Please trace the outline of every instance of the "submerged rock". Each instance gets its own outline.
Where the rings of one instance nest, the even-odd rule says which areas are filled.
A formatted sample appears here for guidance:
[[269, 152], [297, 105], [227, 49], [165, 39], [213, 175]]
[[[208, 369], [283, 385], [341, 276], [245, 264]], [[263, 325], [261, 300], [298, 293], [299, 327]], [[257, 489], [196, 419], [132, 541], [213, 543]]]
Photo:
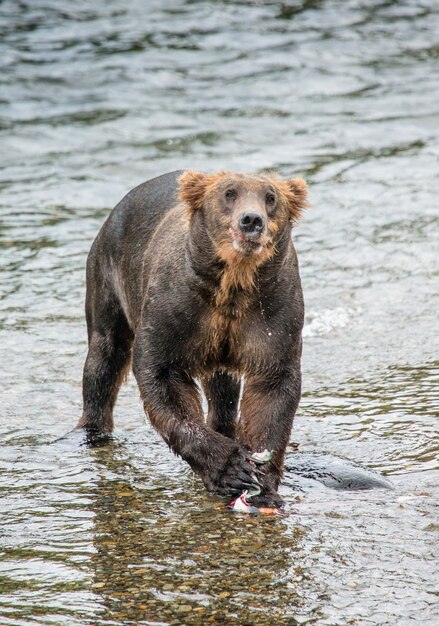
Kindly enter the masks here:
[[305, 490], [313, 486], [316, 481], [331, 489], [352, 491], [376, 489], [393, 489], [392, 485], [388, 480], [378, 473], [362, 466], [356, 462], [340, 457], [325, 453], [305, 452], [296, 451], [288, 454], [286, 458], [284, 484], [299, 490]]

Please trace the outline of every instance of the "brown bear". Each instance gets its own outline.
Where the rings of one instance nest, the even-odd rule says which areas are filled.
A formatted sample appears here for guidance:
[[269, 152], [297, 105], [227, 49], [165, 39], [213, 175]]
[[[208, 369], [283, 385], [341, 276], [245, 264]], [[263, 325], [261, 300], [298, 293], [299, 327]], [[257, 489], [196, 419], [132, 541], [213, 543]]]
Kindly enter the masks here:
[[[248, 175], [225, 172], [212, 174], [190, 171], [178, 171], [159, 176], [134, 188], [113, 210], [93, 243], [87, 262], [86, 314], [89, 345], [83, 376], [83, 414], [78, 426], [85, 429], [90, 442], [108, 434], [113, 430], [112, 412], [120, 386], [131, 364], [149, 420], [175, 454], [179, 454], [202, 479], [208, 491], [223, 495], [237, 494], [260, 483], [263, 491], [251, 501], [258, 506], [282, 506], [277, 490], [282, 475], [285, 452], [301, 392], [301, 337], [304, 309], [297, 259], [290, 232], [306, 204], [307, 186], [302, 178], [282, 180], [273, 175]], [[250, 461], [251, 453], [265, 450], [274, 451], [271, 459], [259, 473]], [[207, 420], [203, 414], [198, 379], [208, 401]]]

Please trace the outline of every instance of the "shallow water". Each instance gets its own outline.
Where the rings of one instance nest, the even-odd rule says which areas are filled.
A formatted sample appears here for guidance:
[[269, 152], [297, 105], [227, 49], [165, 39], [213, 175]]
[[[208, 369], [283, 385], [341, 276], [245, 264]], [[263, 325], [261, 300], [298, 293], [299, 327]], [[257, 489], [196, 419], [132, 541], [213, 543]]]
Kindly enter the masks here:
[[[2, 365], [0, 483], [0, 622], [5, 625], [192, 624], [437, 624], [439, 620], [438, 511], [439, 481], [438, 240], [439, 14], [435, 3], [416, 1], [161, 2], [7, 1], [0, 2], [0, 358]], [[304, 393], [292, 437], [303, 450], [343, 455], [387, 475], [395, 491], [342, 492], [315, 485], [298, 494], [288, 473], [282, 489], [291, 513], [284, 518], [240, 517], [225, 512], [221, 503], [208, 496], [186, 466], [170, 454], [145, 421], [133, 380], [122, 390], [116, 412], [116, 442], [92, 451], [72, 440], [53, 442], [73, 426], [81, 412], [81, 370], [87, 347], [83, 311], [85, 257], [93, 239], [110, 208], [134, 185], [163, 172], [181, 168], [253, 170], [274, 168], [283, 176], [300, 173], [309, 178], [312, 206], [295, 232], [307, 307], [303, 361]]]

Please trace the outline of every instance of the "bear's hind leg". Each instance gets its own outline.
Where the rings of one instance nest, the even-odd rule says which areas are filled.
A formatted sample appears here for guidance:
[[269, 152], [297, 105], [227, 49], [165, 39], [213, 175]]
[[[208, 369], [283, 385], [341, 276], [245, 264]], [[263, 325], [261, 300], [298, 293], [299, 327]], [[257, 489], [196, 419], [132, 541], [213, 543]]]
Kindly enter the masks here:
[[207, 425], [212, 429], [232, 439], [235, 437], [236, 424], [240, 392], [240, 380], [225, 372], [216, 371], [211, 375], [203, 377], [201, 381], [204, 393], [208, 402], [208, 408]]
[[113, 429], [113, 408], [121, 385], [130, 368], [133, 335], [123, 312], [114, 301], [110, 305], [107, 301], [107, 308], [98, 316], [89, 310], [87, 316], [89, 343], [89, 347], [83, 374], [83, 413], [77, 427], [84, 428], [90, 441], [103, 435], [111, 433]]

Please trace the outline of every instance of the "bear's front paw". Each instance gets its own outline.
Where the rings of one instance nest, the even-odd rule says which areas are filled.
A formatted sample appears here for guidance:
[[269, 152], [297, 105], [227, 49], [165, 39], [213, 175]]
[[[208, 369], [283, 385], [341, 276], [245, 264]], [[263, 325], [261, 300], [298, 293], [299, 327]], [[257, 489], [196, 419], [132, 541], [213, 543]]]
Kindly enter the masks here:
[[263, 473], [250, 461], [251, 451], [241, 446], [235, 445], [230, 453], [225, 458], [220, 465], [206, 472], [202, 477], [207, 490], [222, 496], [227, 496], [240, 495], [243, 491], [256, 489], [261, 487], [258, 478]]
[[266, 491], [262, 490], [261, 494], [249, 497], [248, 501], [250, 505], [255, 507], [259, 509], [277, 509], [281, 511], [285, 508], [285, 502], [281, 496], [277, 492], [273, 491]]

